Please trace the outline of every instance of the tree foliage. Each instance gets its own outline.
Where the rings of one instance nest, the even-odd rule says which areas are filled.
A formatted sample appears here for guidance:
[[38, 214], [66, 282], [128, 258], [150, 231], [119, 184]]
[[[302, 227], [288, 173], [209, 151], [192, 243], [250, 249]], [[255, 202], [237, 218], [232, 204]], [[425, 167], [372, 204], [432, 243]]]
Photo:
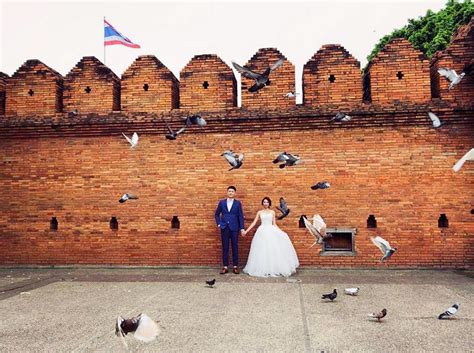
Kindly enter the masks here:
[[443, 50], [449, 45], [451, 36], [460, 26], [469, 22], [474, 13], [474, 3], [470, 0], [466, 0], [461, 2], [456, 0], [448, 0], [444, 8], [438, 12], [435, 13], [429, 9], [425, 16], [421, 16], [417, 19], [409, 19], [408, 24], [401, 28], [393, 31], [392, 33], [381, 38], [367, 58], [369, 63], [384, 46], [394, 38], [402, 37], [408, 39], [414, 47], [420, 50], [430, 58], [437, 50]]

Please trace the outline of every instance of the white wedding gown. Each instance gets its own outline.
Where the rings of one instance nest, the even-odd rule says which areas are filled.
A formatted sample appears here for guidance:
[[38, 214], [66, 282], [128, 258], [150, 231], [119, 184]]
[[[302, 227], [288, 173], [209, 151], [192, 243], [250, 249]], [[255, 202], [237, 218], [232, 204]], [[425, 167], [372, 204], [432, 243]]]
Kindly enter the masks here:
[[248, 260], [243, 272], [252, 276], [263, 277], [269, 277], [283, 276], [287, 277], [296, 272], [296, 269], [299, 265], [299, 261], [295, 250], [287, 234], [277, 227], [272, 224], [273, 216], [271, 212], [260, 213], [261, 224], [258, 228], [253, 238], [249, 254]]

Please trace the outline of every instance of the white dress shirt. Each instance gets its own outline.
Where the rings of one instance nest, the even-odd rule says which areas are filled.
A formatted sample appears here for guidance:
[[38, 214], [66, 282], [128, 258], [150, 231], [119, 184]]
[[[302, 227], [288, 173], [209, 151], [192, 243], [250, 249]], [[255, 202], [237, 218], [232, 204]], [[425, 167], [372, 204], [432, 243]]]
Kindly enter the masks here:
[[234, 200], [235, 199], [229, 199], [228, 197], [227, 202], [227, 208], [230, 213], [230, 211], [231, 210]]

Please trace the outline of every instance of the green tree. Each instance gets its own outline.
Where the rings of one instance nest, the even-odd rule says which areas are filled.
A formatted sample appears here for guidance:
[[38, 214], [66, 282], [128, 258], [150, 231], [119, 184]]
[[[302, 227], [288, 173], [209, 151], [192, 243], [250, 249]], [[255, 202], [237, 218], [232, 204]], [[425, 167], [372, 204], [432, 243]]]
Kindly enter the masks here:
[[460, 26], [469, 22], [474, 13], [474, 3], [470, 0], [461, 1], [453, 0], [448, 0], [444, 8], [435, 14], [432, 10], [428, 10], [425, 16], [421, 16], [417, 19], [409, 19], [408, 24], [400, 29], [395, 29], [392, 33], [381, 38], [367, 58], [369, 63], [386, 44], [394, 38], [403, 37], [407, 39], [412, 43], [414, 47], [420, 50], [430, 58], [437, 50], [443, 50], [449, 45], [451, 36]]

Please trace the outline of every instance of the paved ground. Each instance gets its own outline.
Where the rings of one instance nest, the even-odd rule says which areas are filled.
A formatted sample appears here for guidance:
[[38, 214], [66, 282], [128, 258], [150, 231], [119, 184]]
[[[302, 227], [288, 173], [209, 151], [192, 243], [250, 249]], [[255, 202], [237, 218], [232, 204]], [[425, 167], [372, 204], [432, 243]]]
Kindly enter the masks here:
[[[271, 352], [275, 351], [300, 352], [374, 351], [379, 352], [412, 351], [465, 352], [474, 351], [474, 272], [369, 270], [302, 270], [289, 279], [281, 278], [260, 279], [242, 275], [218, 275], [218, 268], [165, 269], [161, 268], [80, 268], [47, 269], [0, 268], [0, 352], [121, 352], [126, 350], [113, 332], [115, 319], [119, 315], [129, 317], [142, 312], [160, 321], [161, 333], [157, 340], [148, 344], [140, 343], [127, 336], [130, 351], [143, 352]], [[359, 296], [353, 297], [341, 295], [333, 302], [322, 301], [319, 296], [336, 288], [341, 291], [348, 286], [361, 287]], [[456, 302], [462, 303], [456, 319], [440, 321], [436, 316]], [[367, 314], [387, 307], [388, 315], [382, 323], [368, 321]], [[215, 288], [206, 288], [204, 281], [213, 278], [218, 279]]]

